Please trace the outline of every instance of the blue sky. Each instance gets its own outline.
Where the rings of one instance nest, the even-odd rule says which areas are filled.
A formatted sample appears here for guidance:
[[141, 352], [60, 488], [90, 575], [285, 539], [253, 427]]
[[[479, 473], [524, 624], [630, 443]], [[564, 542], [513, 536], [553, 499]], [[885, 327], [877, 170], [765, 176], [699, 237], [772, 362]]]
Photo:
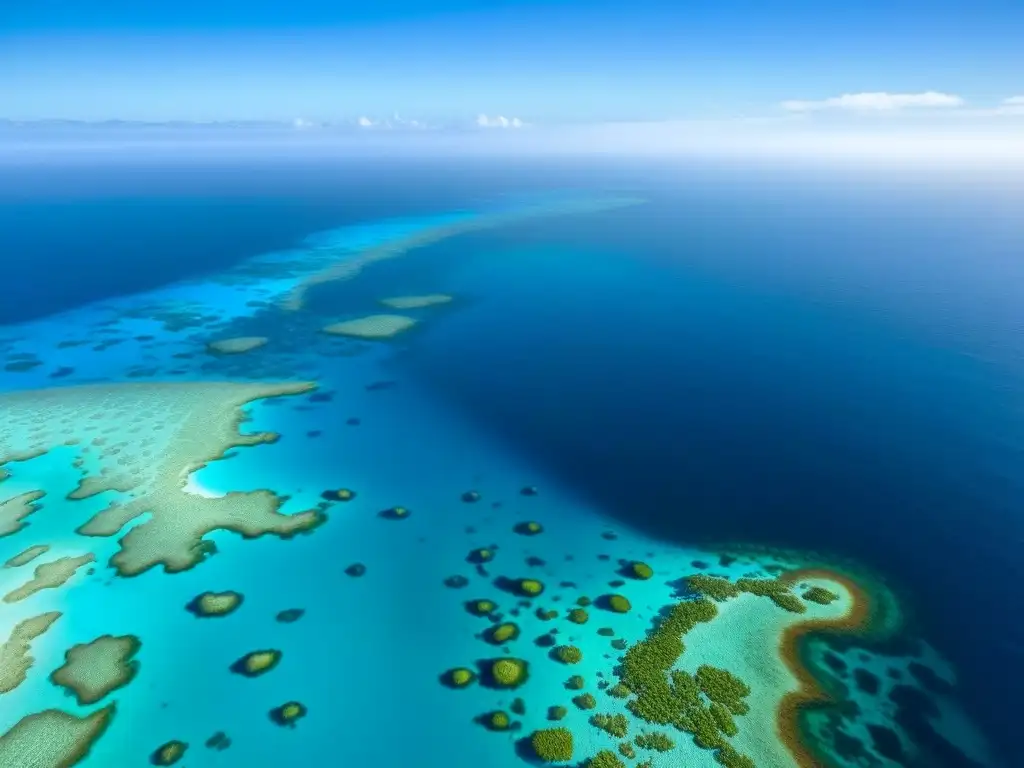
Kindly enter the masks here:
[[[427, 122], [473, 121], [480, 114], [516, 117], [533, 125], [767, 117], [789, 112], [815, 117], [856, 112], [973, 112], [985, 119], [1014, 111], [1008, 99], [1024, 94], [1024, 3], [1019, 0], [851, 0], [845, 3], [822, 0], [631, 0], [426, 0], [422, 2], [322, 0], [18, 0], [0, 3], [0, 119], [281, 120], [339, 121], [367, 116], [376, 121], [393, 113]], [[874, 98], [841, 101], [844, 94], [877, 94]], [[927, 99], [929, 92], [957, 100]]]

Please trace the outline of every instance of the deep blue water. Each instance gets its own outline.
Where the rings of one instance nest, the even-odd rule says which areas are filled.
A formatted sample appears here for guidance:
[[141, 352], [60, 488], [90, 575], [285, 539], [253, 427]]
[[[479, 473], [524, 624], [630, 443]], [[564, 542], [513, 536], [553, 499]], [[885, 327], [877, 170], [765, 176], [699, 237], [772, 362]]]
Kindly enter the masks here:
[[379, 217], [448, 210], [510, 192], [574, 186], [640, 190], [651, 202], [607, 216], [548, 221], [447, 241], [403, 261], [374, 266], [361, 281], [322, 289], [312, 299], [324, 304], [387, 284], [390, 295], [402, 279], [415, 290], [440, 273], [472, 322], [438, 323], [420, 331], [396, 361], [396, 370], [462, 410], [484, 429], [540, 462], [600, 509], [669, 541], [726, 540], [817, 550], [852, 557], [880, 570], [911, 598], [925, 633], [960, 669], [969, 710], [1010, 755], [1022, 754], [1013, 736], [1018, 706], [1012, 680], [1024, 680], [1024, 620], [1019, 616], [1024, 484], [1024, 312], [1024, 225], [1012, 225], [999, 189], [958, 189], [951, 183], [903, 184], [894, 179], [703, 168], [662, 170], [621, 164], [603, 169], [571, 167], [392, 165], [377, 167], [262, 166], [77, 168], [5, 175], [0, 190], [0, 250], [11, 301], [0, 304], [3, 323], [225, 267], [248, 255], [284, 247], [315, 229]]

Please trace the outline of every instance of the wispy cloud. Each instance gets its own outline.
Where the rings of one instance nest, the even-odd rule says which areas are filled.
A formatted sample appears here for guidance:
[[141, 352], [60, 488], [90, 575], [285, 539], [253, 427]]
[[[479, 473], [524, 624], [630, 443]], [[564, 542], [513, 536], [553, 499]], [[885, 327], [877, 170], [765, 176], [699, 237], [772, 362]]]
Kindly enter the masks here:
[[821, 100], [789, 100], [781, 103], [782, 108], [791, 112], [808, 112], [828, 110], [861, 111], [873, 112], [901, 110], [905, 109], [954, 108], [962, 106], [965, 102], [962, 98], [956, 95], [933, 91], [918, 93], [905, 93], [871, 92], [848, 94]]
[[526, 125], [522, 120], [516, 117], [510, 118], [499, 116], [490, 117], [484, 114], [479, 114], [476, 120], [476, 126], [483, 128], [520, 128]]

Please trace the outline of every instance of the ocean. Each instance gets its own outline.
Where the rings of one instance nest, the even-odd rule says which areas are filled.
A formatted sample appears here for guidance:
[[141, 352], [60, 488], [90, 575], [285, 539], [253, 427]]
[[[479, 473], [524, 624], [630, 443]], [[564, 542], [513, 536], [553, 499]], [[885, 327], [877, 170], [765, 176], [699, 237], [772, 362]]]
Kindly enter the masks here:
[[[0, 247], [6, 296], [0, 304], [0, 393], [81, 384], [315, 379], [317, 393], [255, 402], [242, 429], [279, 432], [275, 443], [236, 450], [192, 476], [205, 495], [267, 488], [285, 497], [283, 512], [326, 507], [325, 524], [290, 540], [213, 531], [217, 553], [183, 572], [117, 576], [106, 563], [119, 547], [116, 537], [83, 537], [73, 532], [117, 493], [68, 500], [79, 475], [72, 445], [8, 464], [0, 501], [34, 488], [47, 491], [26, 529], [0, 539], [2, 561], [33, 544], [96, 555], [96, 571], [7, 608], [9, 625], [47, 609], [66, 613], [33, 647], [27, 681], [6, 694], [0, 730], [45, 707], [89, 714], [47, 679], [69, 647], [107, 633], [139, 637], [137, 678], [101, 701], [117, 700], [117, 713], [80, 764], [94, 768], [143, 765], [157, 746], [176, 738], [189, 744], [183, 765], [522, 765], [536, 760], [522, 739], [549, 726], [548, 706], [565, 703], [578, 761], [614, 744], [571, 704], [563, 683], [571, 670], [589, 680], [613, 681], [617, 655], [593, 629], [607, 624], [629, 644], [640, 642], [679, 595], [677, 580], [696, 570], [732, 578], [770, 575], [774, 564], [836, 569], [898, 602], [903, 624], [895, 633], [835, 633], [833, 652], [888, 672], [907, 659], [942, 658], [956, 691], [928, 728], [813, 668], [814, 633], [800, 651], [822, 686], [861, 709], [838, 728], [871, 753], [821, 747], [835, 765], [1010, 766], [1024, 762], [1016, 727], [1016, 680], [1024, 680], [1024, 620], [1020, 616], [1024, 426], [1024, 225], [1012, 215], [1020, 196], [999, 183], [928, 175], [624, 160], [119, 160], [98, 158], [87, 163], [11, 166], [0, 173]], [[594, 607], [587, 625], [559, 627], [558, 640], [582, 647], [585, 660], [568, 672], [550, 659], [542, 622], [500, 580], [539, 577], [555, 604], [621, 589], [635, 609], [622, 616]], [[382, 298], [437, 294], [452, 300], [406, 311], [418, 324], [386, 341], [347, 341], [321, 331], [329, 323], [380, 313]], [[444, 671], [509, 654], [530, 661], [530, 680], [519, 690], [453, 690], [442, 684]], [[312, 272], [400, 240], [443, 229], [339, 279], [312, 283], [296, 310], [279, 302]], [[466, 600], [493, 599], [524, 635], [504, 649], [479, 636], [488, 623], [466, 611]], [[196, 619], [184, 606], [205, 590], [236, 590], [245, 596], [237, 615]], [[282, 650], [280, 666], [253, 680], [228, 671], [237, 657], [262, 647]], [[657, 765], [715, 765], [712, 752], [677, 739], [681, 752], [644, 754]], [[209, 340], [255, 335], [269, 342], [243, 355], [210, 354]], [[309, 709], [293, 729], [278, 727], [266, 713], [292, 699]], [[651, 564], [657, 578], [609, 586], [628, 562]], [[496, 708], [511, 713], [517, 727], [495, 734], [474, 720]], [[767, 646], [734, 662], [752, 671], [774, 652]], [[522, 536], [513, 529], [530, 519], [543, 523], [543, 535]], [[23, 581], [23, 567], [0, 573], [3, 591]], [[354, 489], [352, 502], [323, 501], [325, 490]], [[203, 745], [218, 730], [231, 737], [226, 750]], [[407, 521], [378, 514], [397, 505], [412, 511]], [[496, 553], [492, 564], [472, 562], [479, 547]], [[291, 607], [305, 611], [294, 623], [274, 618]], [[28, 433], [0, 433], [13, 444]]]

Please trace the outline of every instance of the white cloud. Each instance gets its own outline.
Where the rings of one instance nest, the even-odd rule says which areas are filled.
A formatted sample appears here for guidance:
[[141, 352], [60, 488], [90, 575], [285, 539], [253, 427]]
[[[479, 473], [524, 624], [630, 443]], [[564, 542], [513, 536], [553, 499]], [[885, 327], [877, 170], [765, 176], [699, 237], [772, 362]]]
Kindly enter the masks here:
[[1024, 106], [1024, 95], [1015, 96], [1009, 97], [1003, 100], [1002, 104], [1005, 106]]
[[360, 116], [357, 122], [359, 126], [365, 128], [372, 127], [375, 123], [366, 116]]
[[870, 92], [843, 95], [818, 101], [793, 100], [781, 102], [782, 109], [793, 112], [806, 112], [828, 110], [869, 111], [873, 112], [920, 108], [954, 108], [964, 105], [964, 100], [956, 95], [932, 91], [918, 93], [904, 93]]
[[316, 127], [316, 124], [311, 121], [307, 120], [303, 118], [295, 118], [292, 123], [293, 127], [297, 130], [304, 130]]
[[479, 114], [476, 120], [476, 126], [483, 128], [520, 128], [525, 126], [525, 123], [517, 117], [509, 118], [501, 116], [490, 117], [484, 114]]

